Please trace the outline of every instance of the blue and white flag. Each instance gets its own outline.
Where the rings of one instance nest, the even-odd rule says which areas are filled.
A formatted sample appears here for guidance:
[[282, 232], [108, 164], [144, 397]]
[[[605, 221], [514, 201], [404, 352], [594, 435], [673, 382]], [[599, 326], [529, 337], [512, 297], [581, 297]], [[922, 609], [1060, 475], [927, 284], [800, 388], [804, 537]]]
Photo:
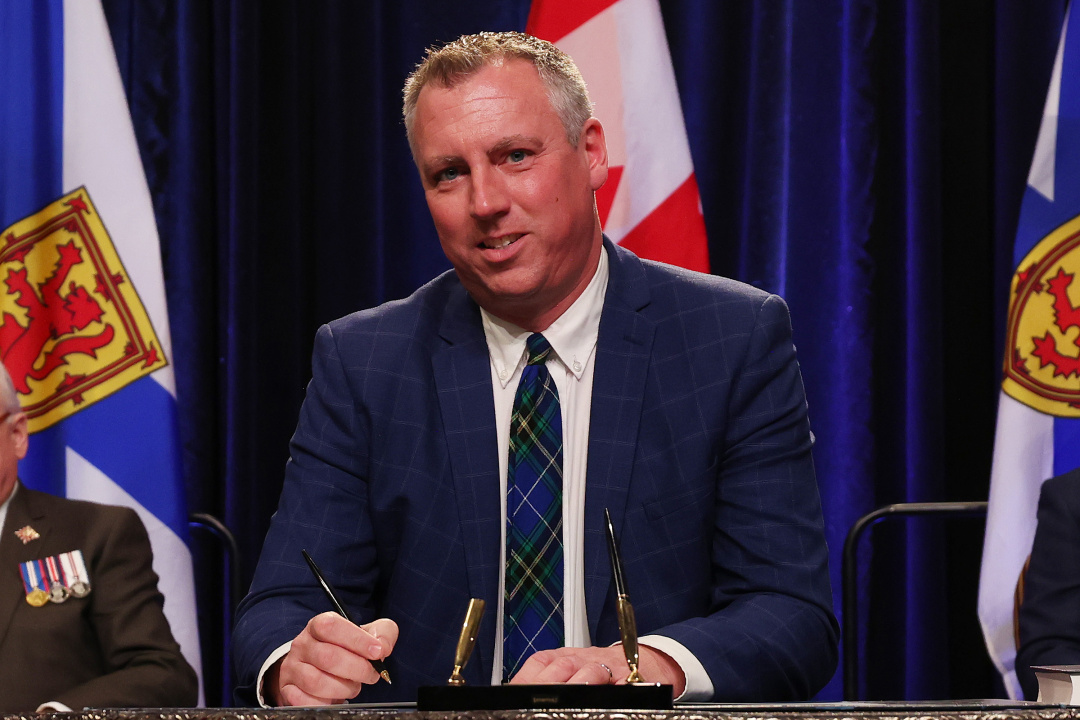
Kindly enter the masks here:
[[1080, 328], [1080, 160], [1080, 14], [1068, 13], [1063, 27], [1021, 211], [1014, 249], [1015, 274], [1011, 283], [1002, 388], [999, 403], [986, 531], [980, 580], [978, 610], [988, 648], [1004, 680], [1011, 698], [1022, 697], [1015, 673], [1014, 595], [1019, 577], [1031, 549], [1035, 531], [1037, 502], [1043, 481], [1080, 466], [1080, 340], [1076, 328]]
[[177, 428], [177, 408], [168, 319], [158, 236], [150, 197], [107, 24], [99, 0], [5, 0], [0, 3], [0, 229], [0, 350], [31, 422], [30, 453], [20, 465], [20, 478], [29, 486], [55, 494], [135, 508], [149, 532], [167, 618], [187, 660], [201, 674], [191, 554], [187, 546], [187, 521]]

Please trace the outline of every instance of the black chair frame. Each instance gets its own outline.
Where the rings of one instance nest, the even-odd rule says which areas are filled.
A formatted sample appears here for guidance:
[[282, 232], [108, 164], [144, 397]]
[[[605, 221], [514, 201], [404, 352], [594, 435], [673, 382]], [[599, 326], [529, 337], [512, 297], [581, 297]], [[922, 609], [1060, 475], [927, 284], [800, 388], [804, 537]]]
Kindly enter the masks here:
[[984, 501], [948, 502], [902, 503], [886, 505], [863, 516], [854, 523], [848, 534], [844, 544], [842, 561], [843, 655], [843, 693], [845, 701], [859, 701], [859, 677], [858, 654], [859, 645], [858, 578], [857, 557], [858, 543], [864, 532], [883, 520], [916, 516], [985, 517], [988, 503]]
[[[220, 604], [222, 636], [214, 638], [214, 647], [210, 648], [207, 644], [210, 638], [201, 636], [204, 686], [207, 702], [212, 705], [224, 706], [230, 703], [233, 684], [229, 650], [227, 642], [233, 623], [236, 606], [244, 592], [241, 577], [241, 555], [235, 536], [224, 523], [215, 516], [205, 513], [191, 513], [189, 517], [189, 528], [206, 532], [214, 541], [221, 552], [221, 566], [224, 576], [220, 592], [211, 595], [219, 595]], [[203, 629], [202, 608], [200, 608], [200, 634]], [[203, 601], [203, 592], [197, 592], [197, 601]], [[216, 683], [220, 680], [221, 687], [219, 697]], [[216, 672], [220, 663], [220, 678]], [[214, 676], [212, 681], [208, 672]]]

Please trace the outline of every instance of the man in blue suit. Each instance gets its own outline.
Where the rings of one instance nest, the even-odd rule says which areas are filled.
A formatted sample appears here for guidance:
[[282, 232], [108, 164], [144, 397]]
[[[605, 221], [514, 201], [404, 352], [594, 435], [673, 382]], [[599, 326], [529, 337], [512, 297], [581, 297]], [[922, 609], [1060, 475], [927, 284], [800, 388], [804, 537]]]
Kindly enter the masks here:
[[1018, 610], [1018, 649], [1015, 668], [1026, 698], [1034, 701], [1038, 695], [1038, 680], [1031, 666], [1080, 664], [1080, 467], [1045, 481], [1041, 489], [1037, 512], [1037, 524], [1023, 587], [1023, 601]]
[[[526, 364], [526, 338], [542, 332], [552, 348], [545, 363], [561, 400], [563, 589], [558, 614], [566, 646], [538, 651], [513, 675], [513, 682], [623, 682], [628, 672], [618, 641], [613, 581], [603, 534], [603, 509], [611, 511], [642, 638], [642, 676], [672, 685], [683, 699], [804, 700], [821, 688], [835, 670], [837, 637], [804, 393], [784, 301], [743, 284], [642, 260], [602, 238], [593, 195], [608, 177], [604, 135], [573, 62], [551, 44], [517, 33], [483, 33], [432, 51], [406, 84], [404, 122], [442, 248], [455, 267], [405, 299], [348, 316], [321, 328], [316, 339], [312, 378], [293, 440], [282, 497], [233, 637], [242, 698], [283, 705], [415, 699], [417, 686], [445, 684], [468, 599], [483, 598], [488, 609], [466, 677], [469, 685], [501, 681], [503, 657], [507, 442], [515, 388]], [[316, 558], [360, 626], [334, 615], [300, 556], [304, 547]], [[394, 684], [378, 683], [372, 659], [384, 659]]]

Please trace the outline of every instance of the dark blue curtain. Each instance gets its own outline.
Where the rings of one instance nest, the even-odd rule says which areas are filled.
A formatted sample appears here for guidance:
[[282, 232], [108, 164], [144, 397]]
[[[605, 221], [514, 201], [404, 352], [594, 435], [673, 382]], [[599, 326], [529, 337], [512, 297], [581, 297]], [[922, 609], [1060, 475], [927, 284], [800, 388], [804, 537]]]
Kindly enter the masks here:
[[[823, 0], [817, 2], [661, 0], [702, 197], [713, 270], [785, 295], [791, 307], [817, 442], [815, 452], [831, 550], [838, 613], [840, 550], [855, 518], [886, 502], [986, 498], [1013, 232], [1066, 2]], [[241, 541], [244, 582], [249, 578], [280, 488], [287, 446], [309, 374], [309, 355], [315, 327], [329, 319], [406, 294], [445, 268], [399, 121], [399, 86], [426, 46], [477, 30], [524, 28], [529, 0], [317, 2], [228, 2], [104, 0], [160, 224], [173, 335], [190, 509], [222, 516]], [[861, 555], [863, 697], [908, 699], [989, 696], [999, 693], [978, 632], [974, 603], [982, 527], [915, 522], [876, 533]], [[207, 696], [213, 702], [229, 677], [220, 649], [229, 629], [206, 614]], [[200, 599], [210, 607], [224, 592], [214, 575], [200, 577]], [[839, 676], [821, 697], [840, 698]]]

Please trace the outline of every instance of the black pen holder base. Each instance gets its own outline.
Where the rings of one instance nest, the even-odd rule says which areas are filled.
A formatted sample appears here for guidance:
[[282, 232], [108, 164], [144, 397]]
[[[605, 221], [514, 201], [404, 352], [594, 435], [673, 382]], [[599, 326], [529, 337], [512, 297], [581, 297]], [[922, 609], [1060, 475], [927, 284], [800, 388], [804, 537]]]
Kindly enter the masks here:
[[624, 710], [670, 710], [673, 706], [672, 686], [668, 685], [642, 683], [633, 685], [595, 685], [573, 684], [541, 685], [461, 686], [431, 686], [418, 688], [417, 710], [424, 711], [591, 709]]

